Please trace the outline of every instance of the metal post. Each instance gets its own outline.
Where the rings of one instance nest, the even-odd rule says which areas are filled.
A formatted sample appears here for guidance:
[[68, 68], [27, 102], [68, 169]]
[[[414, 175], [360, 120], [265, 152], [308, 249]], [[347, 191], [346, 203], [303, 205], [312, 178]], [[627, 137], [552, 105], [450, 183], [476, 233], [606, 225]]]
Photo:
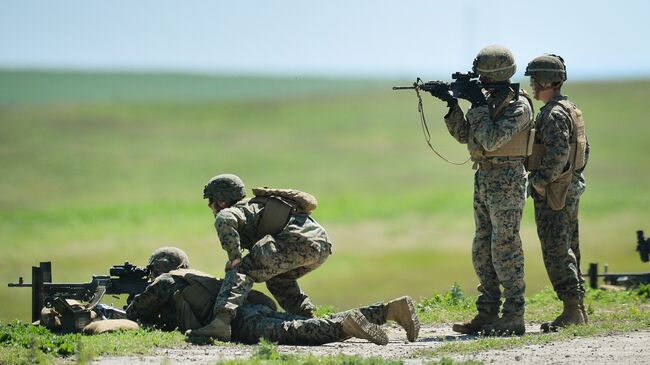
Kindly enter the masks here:
[[589, 284], [592, 289], [597, 289], [598, 287], [598, 264], [596, 263], [590, 263], [589, 266], [588, 272], [589, 280]]
[[31, 284], [32, 291], [32, 322], [36, 321], [40, 319], [40, 312], [43, 305], [41, 300], [42, 282], [42, 268], [38, 266], [32, 266], [32, 286]]
[[51, 262], [40, 262], [40, 266], [42, 274], [43, 282], [46, 282], [51, 283], [52, 281], [52, 277]]

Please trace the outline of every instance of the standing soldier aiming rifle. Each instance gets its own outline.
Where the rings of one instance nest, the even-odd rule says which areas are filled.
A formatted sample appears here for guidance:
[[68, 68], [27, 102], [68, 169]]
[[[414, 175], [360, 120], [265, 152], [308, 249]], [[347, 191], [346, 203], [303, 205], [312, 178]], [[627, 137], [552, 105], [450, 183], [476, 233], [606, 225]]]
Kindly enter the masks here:
[[535, 210], [535, 219], [542, 250], [545, 267], [557, 296], [563, 302], [564, 310], [554, 321], [542, 324], [542, 331], [555, 331], [559, 327], [574, 324], [583, 324], [587, 322], [587, 314], [583, 306], [584, 288], [580, 268], [580, 256], [578, 226], [578, 208], [580, 196], [585, 191], [585, 180], [582, 173], [588, 160], [589, 148], [586, 138], [582, 112], [560, 92], [566, 77], [566, 68], [563, 59], [559, 56], [550, 54], [535, 58], [528, 64], [525, 75], [530, 77], [530, 84], [536, 99], [545, 103], [535, 119], [536, 136], [533, 154], [528, 161], [529, 179]]
[[[521, 334], [525, 333], [524, 318], [524, 264], [522, 246], [519, 234], [520, 224], [526, 196], [526, 172], [524, 166], [525, 159], [530, 153], [531, 129], [533, 125], [532, 101], [526, 96], [518, 93], [511, 87], [495, 87], [501, 84], [508, 85], [516, 69], [514, 57], [506, 47], [494, 45], [481, 49], [473, 63], [473, 71], [478, 74], [480, 82], [459, 96], [472, 104], [466, 115], [458, 104], [458, 99], [445, 88], [433, 88], [430, 94], [448, 103], [449, 110], [444, 119], [450, 134], [459, 142], [467, 145], [476, 171], [474, 181], [474, 210], [476, 229], [472, 247], [472, 262], [480, 283], [478, 287], [479, 295], [476, 302], [478, 313], [472, 320], [452, 325], [454, 331], [466, 334]], [[502, 286], [504, 300], [501, 318], [499, 314], [502, 294], [500, 286]]]

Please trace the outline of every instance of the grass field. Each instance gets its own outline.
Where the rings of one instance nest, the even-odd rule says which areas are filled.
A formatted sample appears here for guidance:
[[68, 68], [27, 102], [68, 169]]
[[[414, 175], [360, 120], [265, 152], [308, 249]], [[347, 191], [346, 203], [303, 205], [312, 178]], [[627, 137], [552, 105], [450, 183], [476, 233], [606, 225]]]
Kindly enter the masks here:
[[[193, 267], [220, 275], [225, 258], [214, 233], [211, 215], [200, 195], [204, 184], [212, 175], [224, 172], [237, 173], [250, 186], [294, 187], [313, 193], [320, 201], [314, 217], [326, 226], [335, 244], [333, 256], [319, 269], [300, 281], [316, 303], [343, 308], [405, 294], [420, 297], [448, 289], [455, 281], [468, 290], [477, 284], [469, 256], [473, 228], [471, 167], [448, 165], [429, 152], [422, 137], [413, 92], [391, 92], [392, 81], [270, 79], [168, 75], [91, 74], [0, 71], [0, 238], [0, 320], [29, 319], [30, 290], [6, 288], [6, 283], [23, 275], [29, 282], [30, 266], [45, 260], [52, 260], [54, 281], [88, 282], [92, 274], [106, 274], [110, 265], [128, 261], [144, 265], [150, 252], [162, 245], [177, 245], [188, 252]], [[592, 155], [587, 171], [588, 189], [581, 202], [581, 238], [584, 271], [588, 262], [609, 263], [610, 271], [649, 271], [635, 251], [636, 229], [650, 230], [648, 172], [650, 126], [643, 117], [650, 94], [650, 81], [604, 82], [568, 84], [565, 91], [584, 110]], [[549, 285], [542, 263], [529, 200], [522, 225], [528, 295]], [[441, 123], [444, 107], [430, 97], [424, 99], [435, 145], [453, 160], [465, 160], [466, 148], [455, 143]]]

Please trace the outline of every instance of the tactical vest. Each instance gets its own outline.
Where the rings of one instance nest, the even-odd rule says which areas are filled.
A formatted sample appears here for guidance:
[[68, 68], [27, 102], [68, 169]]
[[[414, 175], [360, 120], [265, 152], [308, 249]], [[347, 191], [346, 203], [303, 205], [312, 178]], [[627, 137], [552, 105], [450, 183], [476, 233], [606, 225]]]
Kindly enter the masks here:
[[250, 200], [251, 203], [259, 203], [265, 206], [257, 229], [259, 235], [276, 234], [282, 231], [292, 214], [310, 214], [317, 206], [317, 201], [315, 197], [308, 193], [292, 189], [274, 189], [263, 187], [265, 188], [252, 188], [255, 197]]
[[[533, 152], [533, 148], [535, 133], [535, 128], [522, 130], [513, 136], [509, 141], [493, 151], [485, 151], [481, 145], [477, 143], [468, 142], [468, 147], [472, 161], [476, 162], [480, 162], [487, 157], [525, 157], [530, 156]], [[515, 95], [512, 89], [507, 97], [490, 111], [490, 117], [492, 121], [498, 119], [507, 106], [511, 103]], [[532, 113], [532, 101], [525, 91], [521, 90], [519, 95], [524, 97], [528, 102]], [[473, 134], [470, 127], [470, 133], [469, 140], [473, 141]]]
[[222, 281], [198, 270], [186, 269], [179, 269], [168, 272], [177, 280], [184, 280], [188, 285], [174, 293], [173, 299], [176, 304], [178, 327], [182, 330], [199, 328], [205, 323], [210, 321], [212, 314], [213, 303], [219, 292]]
[[[571, 129], [569, 149], [569, 155], [570, 169], [573, 171], [584, 168], [586, 161], [586, 138], [584, 121], [582, 111], [574, 104], [567, 100], [560, 100], [548, 102], [553, 104], [558, 105], [567, 113], [571, 120]], [[542, 159], [545, 154], [545, 146], [541, 143], [535, 143], [533, 147], [533, 152], [528, 161], [527, 170], [532, 171], [539, 169]]]

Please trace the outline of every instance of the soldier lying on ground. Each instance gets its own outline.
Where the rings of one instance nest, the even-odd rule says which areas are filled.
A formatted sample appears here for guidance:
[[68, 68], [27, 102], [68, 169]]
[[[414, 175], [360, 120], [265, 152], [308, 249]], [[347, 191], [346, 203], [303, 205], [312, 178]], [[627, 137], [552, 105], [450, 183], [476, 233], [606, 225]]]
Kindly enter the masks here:
[[[231, 323], [232, 333], [232, 340], [247, 343], [256, 343], [261, 337], [280, 344], [301, 345], [317, 345], [345, 340], [354, 337], [365, 339], [377, 344], [384, 345], [388, 344], [388, 337], [380, 326], [390, 319], [405, 329], [409, 342], [417, 339], [420, 325], [411, 298], [407, 296], [395, 299], [387, 303], [379, 303], [360, 308], [333, 314], [325, 318], [308, 318], [295, 314], [278, 312], [274, 301], [262, 293], [253, 291], [238, 309]], [[187, 257], [183, 251], [173, 248], [163, 248], [155, 251], [150, 258], [150, 266], [154, 280], [143, 293], [135, 297], [127, 309], [127, 318], [154, 325], [166, 330], [178, 329], [184, 331], [199, 328], [212, 321], [212, 311], [216, 296], [223, 281], [196, 270], [189, 269]]]

